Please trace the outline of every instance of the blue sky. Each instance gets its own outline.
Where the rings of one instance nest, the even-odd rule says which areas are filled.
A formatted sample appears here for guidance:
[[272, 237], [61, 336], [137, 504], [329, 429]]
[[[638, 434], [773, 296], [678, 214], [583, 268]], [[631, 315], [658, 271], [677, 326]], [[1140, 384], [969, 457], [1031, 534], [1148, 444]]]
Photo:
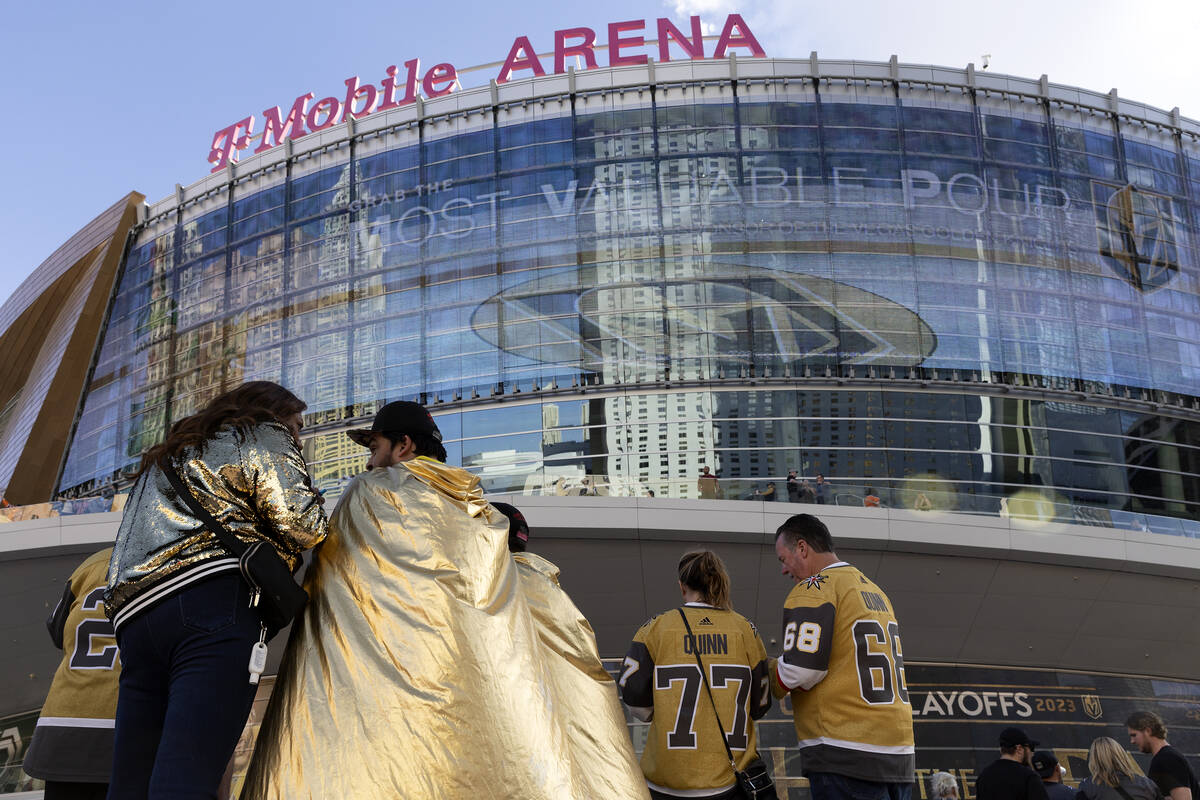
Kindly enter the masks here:
[[0, 303], [55, 249], [103, 209], [133, 189], [154, 201], [205, 176], [213, 131], [311, 90], [319, 97], [338, 92], [347, 76], [378, 83], [386, 67], [418, 57], [426, 67], [445, 60], [460, 68], [503, 60], [516, 35], [527, 35], [540, 53], [552, 49], [555, 29], [588, 25], [602, 33], [609, 22], [669, 16], [684, 28], [692, 12], [719, 27], [728, 12], [741, 13], [770, 56], [806, 56], [815, 49], [823, 57], [883, 61], [895, 52], [902, 62], [963, 66], [989, 53], [992, 71], [1034, 78], [1046, 72], [1051, 81], [1105, 92], [1117, 86], [1122, 96], [1200, 119], [1200, 90], [1190, 58], [1200, 26], [1200, 3], [1146, 0], [1135, 7], [1119, 0], [1013, 0], [991, 3], [873, 0], [845, 4], [799, 0], [609, 0], [603, 3], [569, 3], [532, 0], [480, 3], [295, 2], [290, 3], [72, 2], [10, 4], [0, 36], [0, 72], [8, 119], [0, 132], [7, 189], [0, 201]]

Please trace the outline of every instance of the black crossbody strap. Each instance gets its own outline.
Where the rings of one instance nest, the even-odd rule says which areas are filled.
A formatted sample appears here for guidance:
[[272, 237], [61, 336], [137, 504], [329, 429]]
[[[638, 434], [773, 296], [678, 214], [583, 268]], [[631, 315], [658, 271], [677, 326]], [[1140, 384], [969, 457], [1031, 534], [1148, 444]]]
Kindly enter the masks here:
[[163, 471], [178, 495], [188, 506], [191, 511], [204, 525], [208, 530], [214, 534], [225, 548], [238, 558], [247, 550], [248, 546], [239, 540], [232, 534], [202, 506], [196, 497], [185, 485], [168, 458], [164, 457], [158, 463], [159, 468]]
[[726, 738], [724, 728], [719, 715], [704, 668], [698, 652], [698, 645], [683, 608], [677, 608], [679, 613], [683, 620], [696, 662], [704, 685], [714, 712], [719, 729], [720, 739], [726, 751], [731, 766], [736, 776], [737, 766]]

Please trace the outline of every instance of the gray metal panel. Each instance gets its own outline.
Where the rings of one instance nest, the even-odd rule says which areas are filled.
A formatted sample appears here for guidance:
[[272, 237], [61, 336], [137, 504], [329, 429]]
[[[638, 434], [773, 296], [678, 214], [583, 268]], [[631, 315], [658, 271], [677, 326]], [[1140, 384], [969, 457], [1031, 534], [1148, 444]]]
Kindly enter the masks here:
[[0, 605], [3, 609], [0, 621], [0, 684], [5, 687], [0, 705], [0, 716], [35, 709], [41, 706], [63, 653], [52, 645], [44, 622], [61, 596], [66, 582], [76, 567], [90, 554], [102, 548], [90, 546], [66, 548], [55, 554], [0, 562]]

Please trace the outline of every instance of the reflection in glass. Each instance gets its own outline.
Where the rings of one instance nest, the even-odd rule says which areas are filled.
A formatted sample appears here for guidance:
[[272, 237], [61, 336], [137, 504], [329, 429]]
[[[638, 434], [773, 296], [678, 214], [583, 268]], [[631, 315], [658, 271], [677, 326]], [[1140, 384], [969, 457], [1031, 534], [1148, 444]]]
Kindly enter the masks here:
[[[328, 426], [308, 441], [319, 483], [332, 487], [357, 471], [362, 454], [344, 445], [335, 429], [358, 424], [389, 399], [468, 402], [445, 416], [448, 451], [494, 490], [573, 492], [585, 476], [603, 477], [605, 492], [693, 496], [698, 469], [710, 464], [739, 496], [793, 469], [839, 482], [851, 497], [870, 481], [886, 502], [904, 506], [922, 492], [944, 509], [997, 509], [999, 498], [1023, 489], [1112, 511], [1193, 516], [1199, 442], [1193, 421], [1163, 415], [1127, 420], [1094, 398], [1160, 389], [1200, 397], [1200, 285], [1194, 241], [1200, 150], [1156, 132], [1067, 109], [1044, 110], [1018, 100], [903, 87], [899, 100], [875, 81], [819, 87], [738, 87], [671, 87], [670, 92], [580, 95], [572, 107], [557, 101], [375, 133], [344, 148], [295, 160], [289, 169], [244, 178], [188, 209], [147, 222], [130, 247], [60, 485], [82, 490], [119, 478], [171, 423], [223, 389], [252, 378], [284, 381], [309, 402], [309, 425]], [[1074, 392], [1079, 402], [898, 389], [836, 391], [825, 379], [969, 381]], [[788, 389], [727, 390], [746, 380], [802, 379]], [[486, 408], [493, 393], [514, 397], [520, 402]], [[575, 386], [568, 398], [528, 395]]]

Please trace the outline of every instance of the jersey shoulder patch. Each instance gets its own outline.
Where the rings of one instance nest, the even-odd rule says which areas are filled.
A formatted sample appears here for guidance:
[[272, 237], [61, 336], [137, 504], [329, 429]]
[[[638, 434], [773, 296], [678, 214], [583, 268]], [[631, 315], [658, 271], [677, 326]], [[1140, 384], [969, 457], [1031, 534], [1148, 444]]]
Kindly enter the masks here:
[[664, 615], [661, 613], [652, 616], [648, 619], [642, 624], [641, 628], [647, 628], [653, 624]]
[[822, 572], [818, 572], [798, 582], [797, 586], [807, 590], [812, 590], [821, 591], [824, 584], [828, 582], [829, 576]]
[[664, 614], [656, 614], [645, 621], [637, 630], [635, 634], [635, 638], [641, 638], [654, 624]]

